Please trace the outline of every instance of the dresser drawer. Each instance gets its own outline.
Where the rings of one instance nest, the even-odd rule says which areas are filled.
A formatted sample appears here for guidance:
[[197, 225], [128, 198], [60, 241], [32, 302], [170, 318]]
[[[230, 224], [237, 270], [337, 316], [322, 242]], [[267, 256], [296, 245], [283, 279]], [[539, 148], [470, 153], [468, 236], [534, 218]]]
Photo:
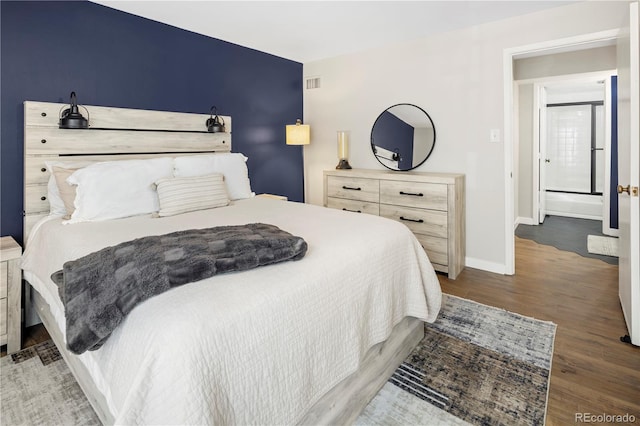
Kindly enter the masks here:
[[0, 335], [6, 335], [7, 333], [7, 299], [5, 298], [1, 298], [0, 301]]
[[416, 234], [423, 234], [447, 239], [448, 218], [446, 212], [413, 208], [407, 207], [380, 204], [380, 216], [393, 219], [405, 224]]
[[379, 181], [375, 179], [355, 178], [349, 177], [329, 176], [327, 179], [327, 196], [329, 197], [356, 200], [377, 203], [379, 202]]
[[379, 204], [370, 202], [337, 198], [329, 197], [327, 200], [327, 207], [337, 209], [361, 213], [365, 213], [375, 215], [379, 215]]
[[7, 263], [5, 262], [1, 262], [0, 265], [0, 298], [6, 298], [7, 296], [8, 278], [8, 274]]
[[443, 265], [448, 265], [448, 243], [447, 239], [443, 238], [428, 236], [424, 235], [416, 234], [418, 240], [427, 253], [429, 260], [433, 263]]
[[380, 202], [382, 203], [412, 207], [434, 209], [436, 210], [447, 211], [447, 185], [430, 183], [383, 180], [380, 183]]

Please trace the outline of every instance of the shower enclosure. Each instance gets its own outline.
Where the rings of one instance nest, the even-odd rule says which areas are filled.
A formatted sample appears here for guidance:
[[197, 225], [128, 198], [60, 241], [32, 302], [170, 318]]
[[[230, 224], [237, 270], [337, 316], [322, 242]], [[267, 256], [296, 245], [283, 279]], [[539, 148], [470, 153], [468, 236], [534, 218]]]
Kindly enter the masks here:
[[544, 160], [545, 174], [546, 208], [547, 214], [602, 220], [605, 164], [605, 134], [603, 101], [589, 101], [587, 102], [576, 102], [547, 104], [546, 117], [547, 124], [546, 153]]

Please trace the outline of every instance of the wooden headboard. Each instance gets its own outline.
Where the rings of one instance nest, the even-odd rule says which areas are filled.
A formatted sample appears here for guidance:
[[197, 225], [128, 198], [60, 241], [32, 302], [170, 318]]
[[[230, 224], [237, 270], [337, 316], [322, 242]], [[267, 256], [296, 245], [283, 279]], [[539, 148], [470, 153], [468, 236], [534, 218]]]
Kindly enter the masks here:
[[[231, 152], [231, 117], [221, 116], [225, 123], [226, 133], [208, 133], [205, 123], [210, 114], [196, 114], [81, 105], [80, 111], [89, 121], [89, 129], [62, 129], [58, 127], [60, 112], [67, 104], [24, 101], [24, 222], [23, 241], [27, 241], [30, 230], [38, 220], [49, 214], [50, 209], [47, 197], [47, 185], [50, 175], [44, 162], [58, 160], [101, 161], [186, 155], [198, 153]], [[88, 110], [88, 118], [83, 106]]]

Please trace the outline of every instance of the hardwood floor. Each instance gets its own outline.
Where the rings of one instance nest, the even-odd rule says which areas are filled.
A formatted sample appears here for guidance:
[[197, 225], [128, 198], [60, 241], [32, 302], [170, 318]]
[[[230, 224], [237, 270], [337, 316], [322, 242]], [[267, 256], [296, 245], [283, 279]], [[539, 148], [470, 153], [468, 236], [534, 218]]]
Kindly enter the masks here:
[[[22, 347], [23, 349], [37, 344], [50, 339], [50, 336], [42, 323], [26, 328], [23, 332], [23, 336]], [[0, 358], [7, 355], [6, 349], [6, 345], [1, 347], [0, 354]]]
[[[539, 244], [531, 240], [516, 238], [516, 276], [505, 276], [467, 268], [453, 282], [444, 275], [438, 275], [444, 292], [540, 319], [555, 322], [557, 326], [547, 414], [547, 426], [576, 424], [576, 413], [590, 413], [594, 415], [623, 415], [627, 413], [635, 416], [636, 422], [640, 422], [640, 348], [620, 342], [619, 338], [627, 333], [618, 298], [618, 266]], [[45, 328], [36, 326], [28, 329], [25, 334], [25, 347], [48, 338]]]
[[563, 425], [576, 423], [576, 413], [619, 415], [631, 414], [640, 422], [640, 348], [621, 342], [619, 338], [627, 333], [618, 297], [618, 267], [599, 260], [586, 258], [574, 253], [562, 251], [550, 246], [541, 245], [531, 240], [516, 238], [516, 275], [505, 276], [467, 268], [453, 282], [443, 275], [438, 275], [444, 292], [540, 319], [555, 322], [557, 326], [547, 412], [547, 425]]

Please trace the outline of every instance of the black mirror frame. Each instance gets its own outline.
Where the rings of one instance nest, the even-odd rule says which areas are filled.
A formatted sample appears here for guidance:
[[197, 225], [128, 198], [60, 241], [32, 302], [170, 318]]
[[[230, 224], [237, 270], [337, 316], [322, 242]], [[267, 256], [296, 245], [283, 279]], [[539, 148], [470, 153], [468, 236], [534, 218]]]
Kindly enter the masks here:
[[[409, 171], [415, 169], [425, 163], [432, 153], [435, 146], [436, 140], [436, 129], [433, 121], [429, 114], [422, 108], [416, 105], [407, 103], [399, 103], [391, 106], [387, 108], [381, 113], [378, 116], [374, 122], [371, 132], [370, 141], [372, 151], [377, 161], [385, 167], [390, 170], [397, 171]], [[433, 131], [433, 142], [431, 148], [423, 160], [418, 164], [410, 168], [404, 169], [395, 169], [388, 166], [381, 161], [376, 154], [374, 141], [373, 140], [373, 134], [376, 124], [383, 114], [393, 108], [399, 106], [406, 106], [413, 106], [423, 112], [431, 124]]]

